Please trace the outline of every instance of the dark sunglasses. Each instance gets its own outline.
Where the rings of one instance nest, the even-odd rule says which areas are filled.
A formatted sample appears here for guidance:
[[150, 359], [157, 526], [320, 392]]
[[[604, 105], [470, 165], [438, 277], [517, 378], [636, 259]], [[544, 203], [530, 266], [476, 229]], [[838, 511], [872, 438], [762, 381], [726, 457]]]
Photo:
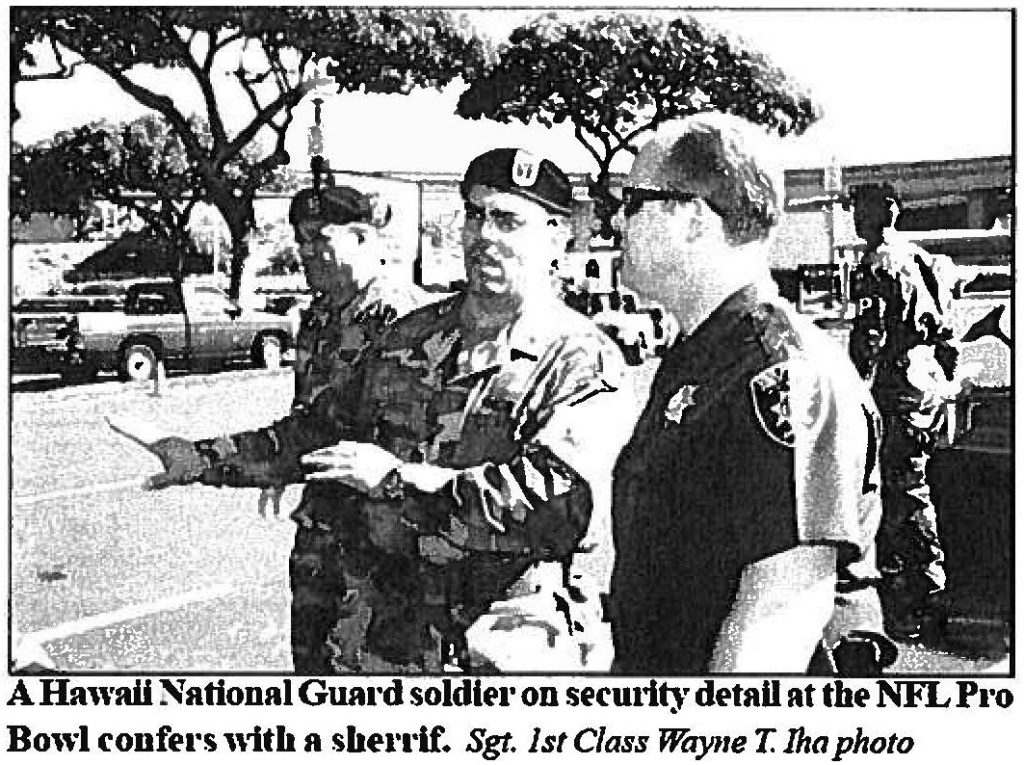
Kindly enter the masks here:
[[[637, 214], [645, 203], [651, 201], [669, 201], [690, 202], [702, 197], [698, 194], [687, 192], [662, 189], [653, 189], [634, 187], [623, 187], [622, 192], [622, 212], [625, 218], [629, 218]], [[718, 210], [705, 199], [705, 203], [718, 215]]]

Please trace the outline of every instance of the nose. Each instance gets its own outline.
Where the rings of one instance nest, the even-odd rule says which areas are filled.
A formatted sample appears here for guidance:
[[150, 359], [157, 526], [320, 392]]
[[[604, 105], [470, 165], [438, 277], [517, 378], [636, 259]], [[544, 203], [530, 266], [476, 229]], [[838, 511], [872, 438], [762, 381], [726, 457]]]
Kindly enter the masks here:
[[490, 241], [492, 233], [486, 220], [481, 220], [470, 227], [470, 236], [477, 242], [486, 242]]

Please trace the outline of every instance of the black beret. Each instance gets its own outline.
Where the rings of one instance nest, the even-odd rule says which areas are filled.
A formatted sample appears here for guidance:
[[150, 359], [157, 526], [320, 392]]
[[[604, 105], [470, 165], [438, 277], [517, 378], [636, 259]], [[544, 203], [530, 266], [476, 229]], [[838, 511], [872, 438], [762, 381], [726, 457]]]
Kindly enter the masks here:
[[567, 215], [571, 213], [572, 199], [571, 183], [565, 173], [549, 160], [538, 157], [523, 149], [501, 148], [491, 150], [475, 158], [470, 164], [460, 185], [460, 191], [464, 200], [468, 200], [469, 192], [473, 186], [478, 185], [521, 196], [539, 204], [550, 212]]
[[293, 226], [303, 222], [313, 220], [327, 224], [342, 225], [355, 222], [372, 223], [374, 218], [373, 200], [362, 192], [347, 186], [325, 187], [318, 193], [311, 188], [306, 188], [297, 192], [291, 203], [289, 211], [289, 222]]

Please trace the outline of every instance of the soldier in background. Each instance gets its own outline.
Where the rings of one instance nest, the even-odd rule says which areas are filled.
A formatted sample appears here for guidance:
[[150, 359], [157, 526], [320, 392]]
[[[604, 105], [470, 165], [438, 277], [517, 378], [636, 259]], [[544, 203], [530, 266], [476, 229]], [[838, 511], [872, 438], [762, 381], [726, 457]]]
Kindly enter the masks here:
[[878, 539], [883, 601], [888, 631], [896, 638], [935, 637], [945, 620], [939, 598], [946, 585], [943, 551], [927, 478], [927, 466], [945, 422], [945, 401], [960, 389], [955, 377], [958, 353], [947, 319], [952, 297], [947, 281], [953, 264], [899, 238], [894, 229], [900, 208], [892, 189], [886, 186], [859, 187], [853, 200], [856, 233], [866, 242], [866, 251], [851, 277], [851, 295], [860, 307], [850, 334], [849, 353], [859, 373], [868, 382], [883, 418], [882, 470], [883, 518]]
[[[297, 192], [289, 208], [289, 222], [293, 228], [308, 287], [313, 294], [311, 304], [300, 313], [295, 344], [293, 412], [300, 412], [310, 405], [318, 393], [329, 387], [339, 388], [349, 383], [352, 366], [369, 343], [397, 318], [426, 301], [426, 295], [388, 271], [379, 232], [391, 219], [391, 207], [380, 205], [376, 197], [346, 186], [328, 186], [319, 192], [309, 188]], [[265, 516], [268, 503], [278, 515], [283, 487], [266, 487], [261, 492], [258, 507], [261, 516]]]

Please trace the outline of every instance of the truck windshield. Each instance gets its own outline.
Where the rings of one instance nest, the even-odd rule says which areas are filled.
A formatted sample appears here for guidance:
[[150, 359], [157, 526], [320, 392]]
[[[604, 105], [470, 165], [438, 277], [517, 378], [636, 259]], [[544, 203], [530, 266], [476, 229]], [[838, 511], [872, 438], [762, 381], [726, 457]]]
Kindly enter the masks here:
[[125, 305], [125, 313], [137, 315], [152, 315], [183, 312], [182, 305], [179, 292], [174, 284], [169, 283], [165, 284], [157, 284], [137, 285], [129, 288]]

